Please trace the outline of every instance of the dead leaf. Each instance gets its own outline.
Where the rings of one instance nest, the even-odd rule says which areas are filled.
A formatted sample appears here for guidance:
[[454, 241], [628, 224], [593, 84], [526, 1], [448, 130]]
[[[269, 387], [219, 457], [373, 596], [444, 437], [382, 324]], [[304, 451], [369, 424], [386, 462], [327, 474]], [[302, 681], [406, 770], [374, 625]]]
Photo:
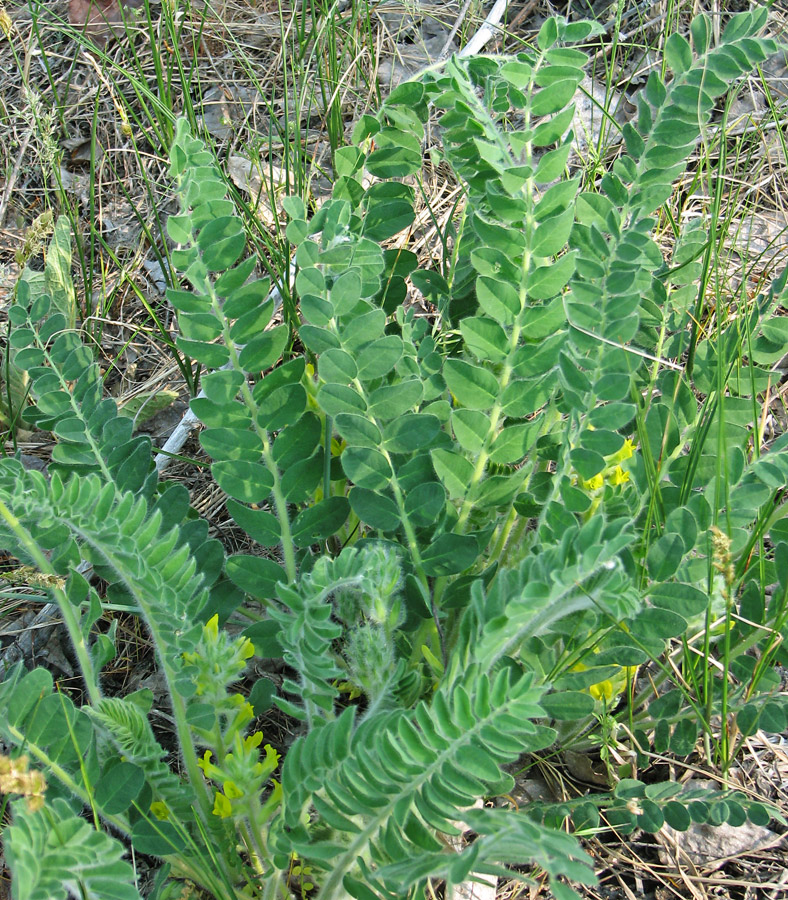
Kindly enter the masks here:
[[277, 202], [293, 190], [293, 175], [288, 176], [284, 170], [277, 166], [255, 161], [241, 155], [232, 155], [225, 161], [228, 174], [236, 186], [250, 196], [258, 217], [266, 226], [273, 226], [276, 220], [271, 205], [272, 196]]
[[127, 15], [128, 10], [141, 8], [142, 0], [98, 0], [69, 0], [69, 23], [80, 29], [99, 47], [104, 47], [110, 36], [118, 36], [123, 30], [112, 27], [122, 25]]
[[[721, 868], [728, 859], [744, 854], [760, 851], [777, 846], [783, 842], [783, 837], [765, 827], [747, 821], [735, 827], [726, 822], [715, 826], [706, 823], [692, 823], [687, 831], [677, 831], [666, 823], [655, 836], [660, 847], [659, 853], [662, 864], [677, 869], [689, 865], [708, 873]], [[719, 790], [719, 785], [709, 780], [691, 779], [684, 784], [684, 790], [701, 787], [712, 790]], [[678, 800], [682, 803], [680, 794]]]
[[680, 866], [689, 862], [698, 868], [708, 872], [720, 869], [728, 859], [740, 855], [754, 852], [777, 846], [782, 842], [782, 837], [769, 829], [749, 822], [735, 827], [727, 823], [715, 826], [693, 823], [687, 832], [676, 831], [666, 824], [656, 836], [661, 847], [659, 852], [662, 863], [669, 866]]

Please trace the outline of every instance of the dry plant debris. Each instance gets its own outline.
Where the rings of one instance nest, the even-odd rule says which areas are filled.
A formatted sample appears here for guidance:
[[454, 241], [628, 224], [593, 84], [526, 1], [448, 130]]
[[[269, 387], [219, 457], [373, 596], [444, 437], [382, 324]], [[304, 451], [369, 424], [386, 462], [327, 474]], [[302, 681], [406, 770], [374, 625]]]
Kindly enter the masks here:
[[104, 47], [111, 36], [117, 37], [123, 30], [112, 27], [122, 25], [130, 10], [140, 8], [143, 0], [84, 0], [69, 0], [69, 22], [77, 28], [83, 31], [99, 47]]

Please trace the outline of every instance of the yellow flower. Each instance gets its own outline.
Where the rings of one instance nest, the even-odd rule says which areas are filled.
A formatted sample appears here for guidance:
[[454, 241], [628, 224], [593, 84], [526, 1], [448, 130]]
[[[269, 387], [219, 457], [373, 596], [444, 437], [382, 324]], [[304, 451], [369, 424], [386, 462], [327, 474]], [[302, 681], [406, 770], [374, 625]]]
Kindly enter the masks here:
[[609, 465], [614, 465], [632, 457], [634, 454], [634, 445], [632, 439], [626, 439], [622, 447], [614, 454], [605, 458]]
[[[638, 667], [632, 666], [630, 667], [619, 667], [620, 671], [610, 678], [591, 685], [584, 690], [596, 700], [604, 702], [608, 706], [626, 690], [628, 684], [634, 677]], [[589, 668], [585, 663], [579, 662], [572, 666], [571, 671], [581, 672]]]
[[264, 748], [265, 752], [265, 759], [262, 763], [263, 771], [266, 775], [275, 770], [279, 763], [280, 755], [270, 744], [266, 744]]
[[237, 799], [243, 797], [243, 791], [239, 789], [233, 781], [229, 780], [224, 782], [223, 787], [224, 792], [227, 798], [232, 799]]
[[159, 820], [164, 821], [168, 819], [170, 814], [169, 810], [165, 803], [161, 801], [156, 801], [151, 803], [150, 810], [153, 815]]
[[623, 470], [619, 464], [615, 468], [608, 478], [610, 485], [616, 486], [624, 484], [629, 481], [629, 472]]
[[271, 793], [262, 806], [260, 812], [260, 817], [264, 822], [276, 810], [281, 803], [283, 794], [280, 783], [272, 779], [273, 789]]
[[249, 751], [259, 746], [263, 739], [263, 734], [260, 730], [247, 736], [244, 740], [244, 745], [248, 752]]
[[221, 770], [211, 762], [212, 755], [212, 751], [206, 750], [202, 759], [198, 760], [198, 765], [203, 771], [206, 777], [212, 779], [221, 777]]
[[603, 486], [604, 480], [602, 473], [599, 473], [591, 478], [582, 482], [583, 488], [589, 491], [595, 491], [599, 489]]
[[220, 818], [229, 818], [232, 814], [232, 808], [229, 800], [225, 795], [220, 792], [216, 792], [215, 801], [212, 813]]
[[353, 700], [362, 695], [362, 691], [355, 685], [348, 681], [338, 681], [333, 684], [340, 692], [348, 694], [348, 699]]
[[218, 614], [215, 614], [204, 626], [204, 633], [211, 641], [215, 642], [218, 638]]

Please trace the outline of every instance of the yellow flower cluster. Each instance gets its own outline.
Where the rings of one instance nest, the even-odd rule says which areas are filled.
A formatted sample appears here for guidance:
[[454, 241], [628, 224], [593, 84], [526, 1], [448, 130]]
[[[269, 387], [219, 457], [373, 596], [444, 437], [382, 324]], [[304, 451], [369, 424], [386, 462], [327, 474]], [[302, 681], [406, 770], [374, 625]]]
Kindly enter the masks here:
[[203, 627], [203, 633], [195, 651], [183, 654], [185, 662], [196, 669], [193, 678], [198, 696], [204, 696], [218, 708], [226, 704], [226, 687], [239, 679], [245, 667], [246, 661], [254, 655], [254, 646], [248, 638], [234, 638], [225, 631], [219, 631], [218, 615], [214, 615]]
[[602, 471], [587, 480], [583, 480], [575, 475], [574, 481], [587, 491], [592, 493], [601, 489], [606, 483], [615, 486], [624, 484], [629, 481], [629, 474], [620, 464], [634, 455], [634, 447], [632, 439], [626, 439], [623, 446], [615, 454], [605, 457], [606, 465]]
[[0, 754], [0, 793], [7, 794], [19, 794], [25, 796], [28, 810], [35, 812], [43, 807], [45, 799], [46, 782], [43, 775], [40, 771], [28, 769], [29, 759], [25, 754], [15, 759]]
[[[213, 814], [223, 818], [231, 817], [236, 811], [234, 801], [239, 801], [248, 796], [259, 796], [264, 783], [279, 764], [280, 755], [267, 743], [264, 748], [265, 758], [261, 761], [258, 749], [263, 739], [262, 732], [257, 731], [243, 739], [236, 733], [234, 751], [227, 754], [222, 764], [217, 766], [212, 760], [213, 752], [207, 749], [198, 764], [208, 779], [222, 784], [222, 790], [215, 793]], [[271, 811], [278, 804], [281, 797], [281, 787], [274, 781], [274, 790], [265, 805], [264, 810], [271, 806]]]

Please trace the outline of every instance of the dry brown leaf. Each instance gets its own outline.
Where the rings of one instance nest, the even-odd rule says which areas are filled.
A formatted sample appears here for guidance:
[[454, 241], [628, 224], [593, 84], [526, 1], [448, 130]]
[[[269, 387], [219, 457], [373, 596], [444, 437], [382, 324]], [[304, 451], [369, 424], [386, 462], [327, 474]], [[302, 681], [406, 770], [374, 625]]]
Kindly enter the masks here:
[[113, 26], [122, 25], [127, 10], [140, 8], [143, 0], [95, 0], [69, 0], [69, 22], [74, 26], [83, 30], [86, 35], [91, 38], [97, 46], [104, 47], [111, 35], [117, 36], [118, 32]]

